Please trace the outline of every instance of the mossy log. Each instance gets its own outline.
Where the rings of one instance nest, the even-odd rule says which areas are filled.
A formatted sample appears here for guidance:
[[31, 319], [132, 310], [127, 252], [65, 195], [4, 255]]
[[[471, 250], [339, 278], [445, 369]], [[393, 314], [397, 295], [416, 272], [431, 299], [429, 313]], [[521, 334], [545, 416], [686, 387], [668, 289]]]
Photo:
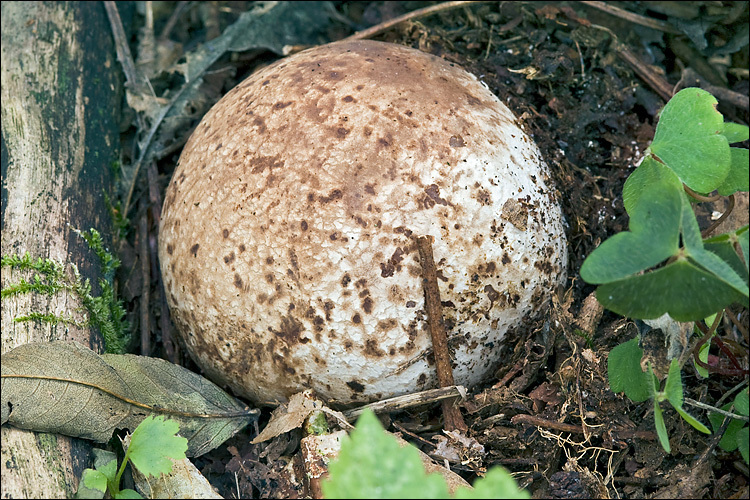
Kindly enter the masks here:
[[[121, 77], [108, 20], [102, 2], [2, 2], [1, 90], [2, 122], [1, 162], [2, 166], [1, 247], [3, 256], [28, 253], [34, 258], [49, 258], [66, 265], [75, 264], [96, 290], [100, 263], [91, 249], [71, 228], [85, 230], [95, 228], [105, 235], [111, 233], [112, 224], [105, 198], [112, 185], [112, 169], [118, 158], [118, 115], [122, 89]], [[92, 466], [89, 442], [62, 436], [25, 431], [5, 425], [2, 429], [2, 498], [57, 498], [74, 496], [83, 468]], [[98, 351], [102, 348], [101, 336], [82, 321], [77, 323], [28, 321], [15, 323], [13, 319], [33, 312], [61, 317], [81, 317], [82, 301], [73, 293], [61, 291], [49, 296], [32, 292], [4, 298], [2, 302], [2, 353], [24, 343], [57, 340], [75, 340]], [[31, 276], [27, 273], [3, 268], [2, 287]]]

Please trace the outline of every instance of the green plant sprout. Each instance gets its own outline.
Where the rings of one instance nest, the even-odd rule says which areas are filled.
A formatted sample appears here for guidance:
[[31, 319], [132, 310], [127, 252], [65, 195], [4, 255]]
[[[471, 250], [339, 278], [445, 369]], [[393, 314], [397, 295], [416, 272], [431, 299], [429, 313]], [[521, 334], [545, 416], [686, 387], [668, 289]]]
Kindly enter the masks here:
[[[731, 418], [726, 430], [719, 443], [719, 447], [728, 452], [738, 449], [746, 463], [750, 463], [750, 429], [745, 421], [738, 419], [725, 416], [717, 412], [711, 412], [709, 415], [709, 420], [715, 432], [719, 431], [723, 424], [724, 418]], [[750, 416], [748, 387], [735, 396], [734, 402], [724, 405], [721, 409], [725, 411], [730, 411], [733, 409], [738, 414], [745, 417]]]
[[648, 370], [644, 372], [641, 368], [641, 362], [643, 355], [643, 351], [638, 344], [639, 339], [635, 338], [612, 349], [608, 359], [608, 374], [611, 390], [615, 392], [625, 392], [626, 396], [634, 402], [642, 402], [652, 398], [653, 404], [655, 426], [659, 440], [663, 448], [669, 453], [671, 449], [660, 403], [668, 401], [684, 420], [701, 432], [710, 434], [710, 430], [703, 424], [683, 409], [683, 390], [679, 363], [676, 358], [672, 360], [664, 385], [664, 390], [660, 390], [660, 384], [649, 362]]
[[416, 449], [411, 445], [402, 447], [394, 437], [387, 434], [372, 411], [367, 409], [359, 418], [351, 435], [343, 440], [338, 458], [329, 464], [329, 478], [324, 480], [321, 485], [324, 498], [517, 498], [531, 498], [527, 491], [520, 490], [510, 474], [501, 467], [493, 467], [481, 478], [476, 481], [473, 489], [462, 487], [457, 490], [454, 497], [450, 497], [445, 479], [437, 473], [427, 475]]
[[[717, 101], [709, 92], [695, 88], [686, 88], [674, 95], [661, 112], [654, 138], [641, 164], [628, 178], [623, 189], [623, 202], [630, 219], [629, 230], [615, 235], [605, 241], [588, 256], [581, 268], [580, 275], [586, 282], [599, 285], [595, 296], [603, 306], [623, 316], [640, 319], [655, 319], [667, 314], [674, 320], [682, 322], [696, 321], [696, 328], [705, 335], [694, 343], [694, 362], [700, 376], [708, 376], [707, 362], [709, 342], [725, 308], [737, 302], [748, 308], [748, 226], [704, 240], [691, 204], [730, 196], [730, 211], [734, 193], [749, 190], [748, 150], [729, 146], [734, 143], [748, 140], [748, 126], [725, 122], [716, 108]], [[667, 400], [683, 419], [701, 432], [710, 433], [708, 428], [683, 409], [683, 392], [679, 361], [673, 358], [662, 391], [650, 365], [645, 372], [641, 367], [643, 353], [636, 338], [613, 348], [609, 355], [608, 372], [611, 389], [615, 392], [623, 391], [634, 403], [653, 399], [655, 425], [660, 442], [668, 453], [670, 447], [660, 403]], [[717, 195], [706, 196], [716, 190]]]
[[80, 327], [88, 325], [96, 327], [101, 333], [104, 339], [107, 353], [118, 354], [124, 353], [129, 339], [128, 325], [124, 318], [126, 313], [121, 301], [117, 299], [114, 287], [114, 275], [121, 262], [105, 249], [101, 234], [94, 229], [87, 231], [72, 230], [83, 238], [100, 259], [102, 278], [98, 279], [101, 292], [98, 296], [92, 296], [90, 281], [82, 278], [76, 265], [71, 263], [72, 277], [65, 273], [65, 267], [62, 263], [46, 258], [33, 259], [27, 251], [24, 255], [4, 255], [1, 262], [2, 268], [35, 272], [29, 280], [22, 279], [2, 289], [0, 297], [4, 299], [22, 294], [35, 293], [51, 296], [61, 291], [67, 291], [77, 295], [88, 313], [88, 320], [84, 322], [50, 313], [31, 312], [13, 319], [14, 322], [39, 321], [55, 324], [70, 324]]
[[158, 477], [162, 474], [169, 474], [172, 470], [172, 459], [179, 460], [186, 458], [185, 452], [188, 446], [187, 439], [177, 435], [179, 428], [178, 422], [167, 419], [163, 416], [149, 416], [140, 423], [132, 434], [128, 448], [118, 470], [115, 453], [95, 449], [95, 469], [84, 469], [79, 489], [76, 498], [103, 498], [108, 490], [112, 498], [142, 498], [136, 491], [129, 489], [120, 489], [121, 478], [128, 461], [147, 478], [151, 476]]
[[629, 230], [612, 236], [592, 252], [583, 263], [580, 273], [585, 282], [599, 285], [595, 296], [603, 306], [623, 316], [642, 319], [655, 319], [667, 313], [674, 319], [683, 322], [700, 320], [736, 302], [748, 305], [748, 226], [704, 241], [691, 205], [691, 197], [717, 190], [722, 197], [748, 190], [748, 150], [728, 146], [748, 139], [748, 127], [724, 122], [722, 116], [715, 108], [717, 101], [711, 94], [700, 89], [688, 88], [677, 93], [667, 104], [661, 113], [653, 141], [642, 163], [627, 179], [623, 192], [624, 206], [630, 217]]

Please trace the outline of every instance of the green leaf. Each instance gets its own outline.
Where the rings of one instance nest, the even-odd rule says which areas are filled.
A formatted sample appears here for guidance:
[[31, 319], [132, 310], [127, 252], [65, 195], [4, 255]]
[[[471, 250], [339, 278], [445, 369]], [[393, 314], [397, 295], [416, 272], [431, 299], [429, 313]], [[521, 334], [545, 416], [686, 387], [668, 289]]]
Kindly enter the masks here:
[[744, 260], [745, 266], [746, 271], [750, 263], [749, 259], [750, 241], [749, 242], [750, 231], [748, 231], [748, 225], [744, 226], [744, 227], [737, 231], [738, 241], [740, 245], [742, 252]]
[[110, 451], [97, 448], [93, 448], [94, 460], [94, 465], [96, 470], [102, 472], [107, 477], [110, 491], [117, 491], [119, 485], [116, 478], [117, 472], [117, 457], [115, 453]]
[[680, 258], [658, 270], [601, 285], [596, 292], [597, 299], [602, 306], [624, 316], [642, 319], [655, 319], [667, 313], [675, 320], [683, 322], [699, 320], [724, 308], [736, 301], [744, 300], [741, 294], [711, 274], [684, 258]]
[[665, 391], [668, 401], [676, 408], [682, 408], [683, 402], [683, 388], [681, 378], [681, 374], [678, 359], [672, 359], [665, 384]]
[[714, 276], [714, 278], [733, 288], [738, 292], [747, 297], [749, 296], [748, 285], [732, 267], [725, 261], [715, 254], [705, 250], [696, 217], [688, 203], [684, 203], [682, 215], [682, 228], [683, 240], [685, 247], [685, 254]]
[[107, 489], [107, 477], [102, 472], [91, 469], [85, 469], [82, 476], [75, 498], [91, 498], [100, 499], [104, 497]]
[[749, 402], [749, 390], [746, 388], [737, 395], [734, 400], [735, 412], [742, 415], [746, 416], [750, 415]]
[[[750, 297], [750, 291], [747, 283], [732, 267], [732, 266], [715, 254], [702, 248], [690, 251], [688, 255], [695, 262], [711, 274], [714, 279], [731, 288], [738, 293], [746, 297]], [[742, 303], [747, 305], [747, 299]]]
[[748, 139], [750, 135], [750, 130], [747, 125], [737, 124], [738, 123], [725, 122], [724, 125], [723, 134], [727, 139], [729, 144], [737, 143], [742, 142]]
[[679, 407], [674, 407], [676, 411], [680, 414], [683, 419], [696, 429], [701, 432], [707, 434], [711, 434], [710, 430], [703, 424], [694, 417], [688, 413], [683, 409]]
[[438, 474], [426, 475], [423, 466], [416, 449], [410, 446], [402, 448], [394, 438], [385, 433], [376, 416], [371, 410], [367, 410], [359, 418], [355, 428], [348, 437], [343, 440], [338, 459], [329, 464], [329, 478], [321, 483], [324, 498], [448, 498], [448, 490], [444, 479]]
[[723, 196], [727, 196], [738, 191], [748, 191], [750, 188], [750, 170], [749, 166], [750, 160], [749, 150], [741, 148], [730, 148], [731, 162], [729, 172], [726, 178], [718, 188], [718, 193]]
[[654, 401], [654, 413], [655, 427], [659, 441], [663, 448], [667, 453], [671, 453], [671, 448], [664, 420], [662, 411], [657, 401]]
[[157, 477], [162, 473], [166, 474], [172, 471], [172, 463], [167, 456], [177, 460], [184, 459], [187, 448], [187, 439], [176, 435], [179, 430], [179, 424], [173, 420], [165, 420], [164, 416], [149, 416], [141, 422], [131, 436], [131, 441], [126, 454], [126, 459], [129, 458], [134, 466], [147, 477], [151, 475]]
[[638, 339], [634, 338], [613, 348], [608, 357], [608, 376], [611, 390], [616, 393], [624, 391], [627, 397], [635, 402], [641, 402], [650, 398], [653, 394], [652, 383], [649, 379], [648, 373], [642, 371], [640, 363], [644, 352], [638, 345]]
[[731, 162], [728, 139], [723, 134], [726, 128], [722, 116], [716, 109], [717, 101], [710, 93], [698, 88], [686, 88], [674, 95], [661, 112], [654, 138], [649, 150], [677, 174], [682, 181], [693, 190], [700, 193], [708, 193], [720, 186], [727, 176]]
[[749, 449], [750, 443], [750, 432], [749, 427], [745, 426], [737, 432], [736, 441], [740, 452], [743, 458], [746, 463], [750, 463], [750, 453]]
[[722, 234], [704, 241], [704, 248], [709, 251], [715, 254], [724, 261], [731, 266], [734, 271], [746, 282], [748, 281], [748, 269], [745, 263], [735, 249], [735, 243], [738, 243], [740, 238], [735, 232]]
[[477, 480], [473, 485], [473, 489], [462, 487], [456, 490], [454, 497], [458, 499], [480, 499], [484, 498], [491, 499], [530, 499], [531, 495], [525, 490], [519, 489], [511, 474], [502, 467], [497, 466], [489, 469], [484, 477]]
[[660, 263], [678, 252], [679, 248], [679, 232], [682, 214], [683, 196], [682, 185], [674, 173], [651, 158], [646, 158], [626, 182], [623, 194], [626, 209], [630, 216], [629, 231], [616, 234], [604, 242], [590, 254], [581, 267], [580, 274], [585, 281], [594, 284], [609, 283], [643, 271]]
[[[117, 458], [115, 453], [105, 450], [97, 448], [93, 448], [94, 462], [94, 469], [86, 469], [83, 473], [78, 492], [76, 494], [76, 498], [103, 498], [108, 486], [110, 492], [117, 491], [118, 486], [115, 480], [117, 471]], [[104, 485], [100, 484], [102, 476], [104, 479]]]
[[119, 492], [119, 494], [115, 496], [115, 498], [120, 499], [140, 499], [144, 498], [136, 491], [131, 489], [124, 489]]
[[[736, 419], [731, 419], [718, 445], [724, 450], [728, 452], [734, 451], [737, 447], [737, 433], [744, 427], [744, 422]], [[726, 417], [724, 415], [714, 412], [709, 412], [708, 418], [714, 432], [718, 432], [722, 425]], [[729, 412], [732, 408], [732, 403], [728, 403], [721, 407], [721, 409]]]

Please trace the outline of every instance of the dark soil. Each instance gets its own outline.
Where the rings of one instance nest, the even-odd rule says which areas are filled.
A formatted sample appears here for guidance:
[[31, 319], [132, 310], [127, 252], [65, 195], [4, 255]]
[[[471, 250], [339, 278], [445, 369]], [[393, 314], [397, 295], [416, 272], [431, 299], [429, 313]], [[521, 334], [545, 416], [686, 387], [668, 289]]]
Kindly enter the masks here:
[[[741, 8], [730, 2], [615, 2], [622, 9], [681, 27], [674, 35], [581, 4], [497, 2], [452, 9], [393, 28], [374, 38], [408, 45], [458, 63], [476, 75], [516, 113], [541, 150], [552, 172], [567, 221], [569, 260], [567, 283], [531, 336], [508, 341], [501, 355], [509, 361], [484, 387], [472, 387], [461, 407], [470, 435], [484, 445], [484, 453], [449, 465], [470, 481], [493, 465], [503, 465], [536, 497], [571, 498], [602, 497], [638, 498], [645, 497], [748, 498], [748, 467], [738, 452], [723, 452], [714, 436], [699, 433], [670, 409], [664, 411], [672, 452], [665, 453], [655, 436], [652, 402], [637, 404], [609, 390], [607, 359], [610, 349], [649, 329], [645, 325], [597, 308], [591, 296], [596, 289], [578, 277], [582, 261], [606, 238], [629, 227], [621, 195], [624, 182], [639, 162], [654, 133], [658, 112], [666, 102], [656, 86], [641, 77], [651, 75], [679, 91], [684, 68], [690, 67], [718, 86], [747, 96], [748, 87], [747, 2]], [[302, 494], [284, 468], [299, 448], [299, 435], [292, 432], [260, 445], [248, 444], [258, 429], [249, 428], [195, 462], [225, 497], [287, 497]], [[713, 406], [724, 393], [748, 377], [747, 309], [733, 308], [743, 323], [739, 329], [727, 321], [718, 330], [746, 373], [738, 378], [714, 373], [707, 380], [699, 377], [689, 362], [683, 371], [685, 396]], [[368, 26], [433, 3], [429, 2], [336, 2], [339, 18], [329, 27], [328, 38], [331, 42]], [[428, 454], [435, 451], [433, 436], [442, 435], [440, 404], [388, 415], [392, 432], [403, 428], [424, 439], [420, 442], [404, 435]], [[275, 59], [272, 54], [255, 52], [224, 59], [215, 65], [225, 76], [213, 81], [216, 97], [237, 83], [261, 62]], [[172, 36], [187, 47], [204, 41], [208, 29], [194, 13], [180, 17]], [[161, 344], [170, 329], [153, 321], [151, 354], [173, 357], [173, 347]], [[244, 2], [218, 2], [219, 30], [232, 23], [245, 7]], [[720, 112], [733, 121], [748, 124], [748, 110], [720, 99]], [[162, 190], [168, 182], [180, 151], [176, 149], [159, 162]], [[653, 346], [653, 360], [665, 359], [663, 335], [653, 330], [645, 335]], [[706, 424], [706, 412], [693, 407], [690, 411]], [[133, 319], [139, 293], [129, 294]], [[726, 362], [726, 355], [712, 351], [718, 366]], [[623, 49], [635, 56], [635, 64], [627, 62]], [[159, 306], [152, 307], [154, 318], [163, 316]], [[158, 281], [153, 281], [152, 294], [158, 292]], [[736, 44], [722, 51], [717, 48], [729, 43]], [[181, 361], [197, 371], [188, 358]], [[259, 426], [268, 421], [266, 409]]]

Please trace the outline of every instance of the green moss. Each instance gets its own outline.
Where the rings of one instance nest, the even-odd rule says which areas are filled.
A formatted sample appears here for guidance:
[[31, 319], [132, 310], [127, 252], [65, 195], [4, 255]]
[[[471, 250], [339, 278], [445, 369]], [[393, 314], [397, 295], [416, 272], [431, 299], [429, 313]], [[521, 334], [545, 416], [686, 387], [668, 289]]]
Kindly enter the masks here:
[[[60, 471], [60, 463], [57, 462], [55, 457], [59, 457], [59, 451], [58, 434], [36, 432], [35, 434], [39, 449], [43, 454], [47, 463], [44, 470], [55, 471]], [[57, 484], [60, 491], [70, 491], [71, 486], [67, 484], [65, 474], [59, 473], [60, 474], [55, 474], [57, 478]]]
[[[78, 296], [89, 316], [85, 324], [98, 328], [104, 339], [107, 353], [124, 353], [130, 340], [129, 328], [125, 318], [126, 313], [121, 300], [118, 300], [114, 288], [114, 275], [121, 262], [104, 247], [100, 233], [94, 229], [84, 231], [72, 230], [84, 239], [100, 260], [102, 277], [98, 281], [102, 293], [98, 296], [92, 296], [90, 281], [82, 278], [76, 265], [70, 263], [73, 273], [72, 279], [66, 275], [64, 265], [51, 259], [32, 259], [28, 252], [23, 255], [8, 255], [2, 257], [2, 267], [36, 272], [29, 281], [23, 280], [9, 285], [0, 292], [3, 299], [22, 294], [39, 293], [50, 296], [62, 290], [67, 290]], [[14, 322], [39, 321], [55, 324], [72, 324], [84, 326], [72, 319], [49, 313], [32, 312], [26, 315], [14, 318]]]
[[19, 316], [14, 318], [13, 322], [39, 321], [54, 324], [68, 324], [82, 327], [86, 325], [79, 322], [74, 319], [60, 316], [50, 313], [45, 314], [36, 312], [32, 312], [27, 315]]

